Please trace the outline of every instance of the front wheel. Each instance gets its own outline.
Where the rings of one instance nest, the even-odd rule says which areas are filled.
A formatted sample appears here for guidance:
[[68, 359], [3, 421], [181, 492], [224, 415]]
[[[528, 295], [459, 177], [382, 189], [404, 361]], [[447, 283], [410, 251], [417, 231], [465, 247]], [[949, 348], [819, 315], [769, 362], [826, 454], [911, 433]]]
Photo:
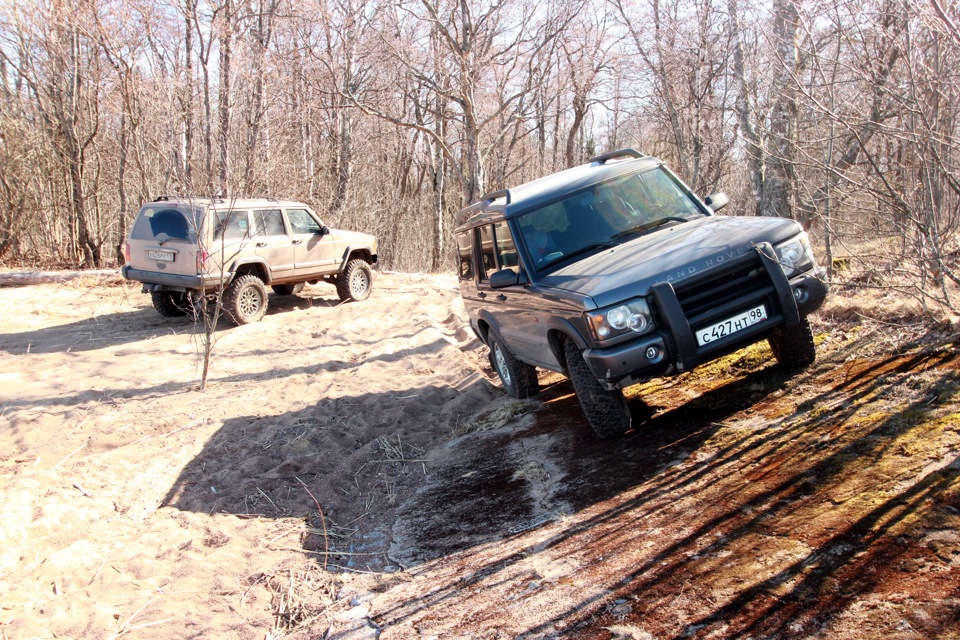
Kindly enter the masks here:
[[539, 391], [539, 383], [536, 368], [517, 359], [503, 344], [498, 335], [491, 332], [490, 339], [490, 358], [491, 364], [500, 378], [506, 392], [511, 396], [519, 399], [531, 397]]
[[572, 340], [566, 339], [564, 347], [568, 372], [580, 405], [590, 425], [598, 437], [605, 439], [620, 436], [629, 430], [632, 424], [631, 413], [621, 390], [607, 390], [600, 383], [584, 359], [581, 351]]
[[372, 271], [370, 266], [364, 259], [352, 259], [347, 264], [342, 274], [337, 277], [336, 284], [338, 295], [341, 301], [361, 301], [369, 297], [372, 284]]
[[251, 274], [238, 277], [232, 282], [223, 295], [222, 306], [230, 320], [237, 325], [242, 325], [256, 322], [262, 319], [266, 312], [267, 306], [267, 297], [265, 285], [260, 278]]
[[816, 355], [814, 337], [807, 318], [802, 318], [798, 326], [790, 327], [782, 327], [778, 334], [769, 338], [768, 342], [779, 363], [786, 368], [793, 369], [807, 367], [815, 361]]

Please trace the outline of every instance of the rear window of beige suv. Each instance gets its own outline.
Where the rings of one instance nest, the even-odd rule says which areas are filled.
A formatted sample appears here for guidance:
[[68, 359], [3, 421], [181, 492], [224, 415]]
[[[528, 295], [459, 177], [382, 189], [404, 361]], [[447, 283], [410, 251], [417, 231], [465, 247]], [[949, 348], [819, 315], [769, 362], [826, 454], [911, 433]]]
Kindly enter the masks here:
[[192, 210], [183, 211], [177, 208], [166, 206], [159, 206], [145, 208], [138, 217], [131, 233], [131, 239], [140, 240], [161, 240], [166, 238], [191, 242], [196, 242], [196, 229], [204, 208], [198, 207]]

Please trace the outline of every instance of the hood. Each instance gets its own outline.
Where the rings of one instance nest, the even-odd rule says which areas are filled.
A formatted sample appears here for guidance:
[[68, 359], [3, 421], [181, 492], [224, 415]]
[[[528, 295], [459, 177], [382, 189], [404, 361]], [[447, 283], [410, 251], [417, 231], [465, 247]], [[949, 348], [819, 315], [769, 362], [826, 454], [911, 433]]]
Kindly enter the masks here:
[[375, 238], [373, 235], [365, 233], [331, 228], [331, 235], [338, 241], [348, 243], [375, 246]]
[[795, 221], [778, 218], [709, 216], [661, 229], [585, 258], [538, 279], [539, 284], [592, 298], [599, 308], [637, 296], [646, 295], [653, 284], [666, 281], [673, 283], [717, 266], [751, 251], [756, 244], [763, 242], [780, 243], [800, 233], [801, 229]]

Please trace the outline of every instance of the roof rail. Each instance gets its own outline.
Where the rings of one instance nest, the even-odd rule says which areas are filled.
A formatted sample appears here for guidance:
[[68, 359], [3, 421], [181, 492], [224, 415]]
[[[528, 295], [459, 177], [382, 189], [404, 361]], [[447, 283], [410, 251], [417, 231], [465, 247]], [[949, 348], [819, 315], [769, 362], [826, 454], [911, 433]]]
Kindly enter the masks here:
[[506, 204], [509, 205], [512, 199], [511, 194], [509, 189], [503, 189], [485, 194], [478, 201], [491, 201], [495, 200], [499, 198], [506, 198]]
[[632, 148], [626, 148], [610, 152], [590, 158], [589, 163], [597, 162], [605, 165], [608, 160], [628, 157], [633, 158], [642, 158], [646, 156], [644, 154]]

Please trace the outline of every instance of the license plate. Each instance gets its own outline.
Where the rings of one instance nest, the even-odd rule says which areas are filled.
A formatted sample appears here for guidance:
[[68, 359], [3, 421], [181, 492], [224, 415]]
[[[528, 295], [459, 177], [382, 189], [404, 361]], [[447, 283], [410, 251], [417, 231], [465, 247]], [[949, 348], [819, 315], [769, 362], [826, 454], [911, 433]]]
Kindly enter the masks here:
[[764, 305], [760, 305], [747, 311], [695, 332], [699, 346], [704, 346], [732, 334], [736, 333], [761, 322], [767, 320], [768, 316]]
[[174, 261], [174, 254], [172, 251], [168, 251], [148, 250], [147, 254], [148, 258], [153, 260], [168, 261]]

